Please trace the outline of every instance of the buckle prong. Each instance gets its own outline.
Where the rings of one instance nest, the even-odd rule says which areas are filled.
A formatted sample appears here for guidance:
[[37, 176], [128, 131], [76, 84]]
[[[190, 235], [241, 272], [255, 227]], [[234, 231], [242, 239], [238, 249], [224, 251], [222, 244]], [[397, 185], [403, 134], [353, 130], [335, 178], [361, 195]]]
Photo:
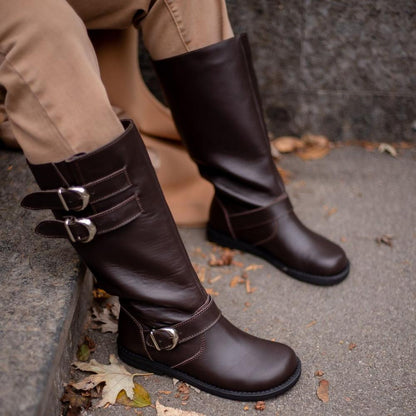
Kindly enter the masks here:
[[[160, 328], [156, 330], [155, 329], [151, 330], [150, 335], [150, 337], [157, 351], [166, 350], [171, 350], [175, 348], [178, 343], [179, 339], [179, 336], [177, 330], [173, 328]], [[164, 347], [164, 348], [160, 347], [156, 339], [155, 335], [155, 331], [163, 331], [168, 333], [171, 337], [171, 339], [172, 345], [168, 347]]]
[[66, 211], [70, 211], [71, 210], [68, 206], [63, 195], [64, 190], [65, 191], [71, 191], [76, 193], [80, 196], [82, 204], [80, 208], [74, 209], [76, 208], [72, 208], [73, 211], [80, 211], [84, 210], [87, 206], [89, 202], [90, 196], [86, 189], [82, 187], [75, 186], [73, 187], [66, 188], [60, 187], [58, 190], [58, 196], [61, 202], [63, 207]]
[[[68, 235], [70, 241], [74, 243], [77, 242], [87, 243], [91, 241], [94, 237], [97, 231], [96, 227], [90, 219], [86, 218], [68, 218], [64, 220], [64, 225]], [[86, 228], [88, 232], [88, 238], [82, 239], [79, 237], [76, 239], [71, 230], [70, 225], [76, 224], [80, 224]]]

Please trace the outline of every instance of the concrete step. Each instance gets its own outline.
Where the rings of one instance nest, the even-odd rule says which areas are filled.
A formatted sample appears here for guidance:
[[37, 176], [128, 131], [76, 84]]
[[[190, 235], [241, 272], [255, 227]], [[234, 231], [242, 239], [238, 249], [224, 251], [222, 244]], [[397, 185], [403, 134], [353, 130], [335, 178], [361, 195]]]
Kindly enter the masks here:
[[85, 319], [91, 293], [91, 276], [85, 276], [85, 271], [68, 242], [42, 238], [34, 234], [33, 230], [38, 220], [50, 217], [50, 213], [29, 211], [20, 208], [20, 201], [27, 193], [38, 189], [21, 153], [7, 151], [0, 151], [0, 218], [1, 222], [0, 233], [0, 302], [1, 308], [0, 335], [0, 415], [5, 416], [60, 415], [59, 399], [63, 385], [62, 380], [66, 378]]

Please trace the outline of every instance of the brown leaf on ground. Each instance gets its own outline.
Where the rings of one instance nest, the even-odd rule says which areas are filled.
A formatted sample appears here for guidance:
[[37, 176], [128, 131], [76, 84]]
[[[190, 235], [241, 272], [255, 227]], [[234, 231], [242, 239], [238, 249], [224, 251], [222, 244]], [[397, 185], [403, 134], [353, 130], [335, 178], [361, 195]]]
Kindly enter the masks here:
[[145, 375], [143, 374], [133, 374], [127, 371], [125, 367], [119, 363], [115, 356], [111, 353], [110, 358], [110, 364], [108, 365], [100, 363], [93, 359], [89, 363], [79, 362], [72, 363], [78, 370], [95, 373], [77, 382], [68, 383], [78, 390], [90, 390], [102, 383], [106, 383], [102, 391], [102, 398], [96, 407], [103, 407], [109, 404], [113, 404], [115, 403], [120, 392], [124, 390], [128, 398], [134, 401], [134, 385], [133, 378], [137, 375]]
[[215, 255], [211, 253], [210, 255], [210, 259], [208, 263], [211, 267], [215, 267], [228, 266], [232, 264], [235, 253], [234, 251], [227, 248], [224, 248], [220, 258], [218, 260]]
[[257, 401], [254, 407], [257, 410], [261, 411], [265, 410], [266, 406], [265, 402], [263, 401]]
[[233, 260], [232, 262], [232, 266], [233, 265], [237, 267], [243, 267], [244, 264], [242, 262]]
[[321, 370], [316, 370], [314, 374], [315, 377], [322, 377], [324, 374], [325, 373]]
[[94, 299], [105, 299], [111, 297], [111, 295], [107, 293], [107, 292], [102, 289], [98, 288], [94, 288], [93, 291], [93, 295]]
[[206, 416], [203, 414], [191, 411], [185, 411], [185, 410], [168, 407], [163, 406], [159, 401], [158, 402], [157, 400], [156, 405], [157, 416]]
[[173, 391], [167, 390], [159, 390], [158, 392], [159, 394], [170, 395], [172, 392]]
[[222, 278], [222, 275], [218, 275], [208, 280], [209, 283], [212, 284], [216, 282]]
[[378, 237], [374, 240], [380, 245], [380, 244], [384, 244], [390, 247], [394, 246], [393, 245], [393, 242], [394, 236], [386, 234], [385, 234], [380, 237]]
[[66, 416], [76, 416], [80, 415], [82, 411], [91, 408], [91, 395], [87, 394], [83, 394], [68, 384], [65, 388], [61, 401], [63, 404], [64, 411]]
[[208, 294], [212, 296], [218, 296], [219, 294], [220, 293], [216, 291], [215, 292], [213, 288], [205, 288], [207, 294]]
[[325, 215], [326, 218], [329, 218], [333, 215], [337, 213], [338, 209], [339, 208], [333, 207], [329, 207], [325, 205], [324, 208], [326, 212]]
[[277, 149], [280, 153], [291, 153], [296, 151], [304, 147], [304, 142], [298, 138], [297, 137], [289, 136], [282, 136], [273, 140], [272, 143], [273, 147]]
[[251, 284], [249, 279], [246, 279], [245, 281], [246, 293], [249, 294], [253, 293], [257, 290], [256, 289], [255, 287], [251, 287]]
[[315, 325], [317, 322], [316, 320], [312, 320], [312, 321], [308, 323], [305, 327], [305, 328], [309, 328]]
[[387, 143], [380, 143], [378, 147], [378, 151], [381, 153], [387, 153], [396, 158], [398, 155], [397, 150], [391, 145]]
[[329, 153], [330, 149], [330, 143], [327, 137], [321, 135], [305, 134], [301, 137], [304, 146], [295, 153], [304, 160], [312, 160], [321, 159]]
[[263, 265], [257, 264], [251, 264], [245, 268], [244, 271], [252, 271], [256, 270], [264, 268], [263, 267]]
[[348, 347], [349, 351], [351, 351], [357, 347], [357, 345], [355, 343], [351, 342]]
[[321, 381], [320, 379], [319, 385], [317, 389], [317, 396], [319, 399], [320, 400], [325, 403], [329, 402], [329, 383], [326, 379], [322, 379]]
[[231, 280], [229, 286], [232, 288], [240, 284], [244, 283], [245, 280], [240, 276], [236, 275], [238, 276], [234, 276]]
[[243, 409], [245, 411], [249, 410], [249, 406], [247, 405], [245, 405]]

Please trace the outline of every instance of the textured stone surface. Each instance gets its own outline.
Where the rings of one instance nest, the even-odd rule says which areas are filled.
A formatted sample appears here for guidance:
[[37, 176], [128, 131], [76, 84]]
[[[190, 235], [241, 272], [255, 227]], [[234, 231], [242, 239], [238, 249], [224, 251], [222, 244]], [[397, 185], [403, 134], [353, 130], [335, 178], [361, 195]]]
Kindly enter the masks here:
[[83, 284], [84, 279], [77, 279], [80, 269], [79, 260], [67, 242], [43, 239], [33, 233], [33, 229], [37, 221], [51, 214], [29, 212], [20, 207], [20, 201], [24, 195], [37, 188], [21, 154], [1, 151], [0, 156], [1, 187], [0, 192], [0, 215], [1, 219], [0, 238], [0, 298], [1, 310], [0, 333], [0, 414], [5, 416], [26, 415], [55, 415], [59, 406], [58, 398], [62, 387], [62, 380], [69, 366], [68, 356], [72, 360], [82, 323], [85, 316], [87, 303], [78, 304], [80, 295], [88, 286]]
[[[275, 135], [294, 134], [300, 135], [308, 131], [328, 135], [332, 140], [355, 139], [387, 141], [416, 140], [416, 2], [409, 0], [392, 1], [388, 0], [319, 1], [307, 0], [227, 0], [230, 17], [235, 33], [248, 32], [251, 40], [255, 65], [263, 98], [266, 117], [270, 131]], [[156, 82], [148, 67], [145, 74], [154, 89]]]
[[[350, 276], [340, 285], [332, 287], [318, 287], [296, 281], [286, 276], [261, 260], [250, 255], [240, 254], [234, 258], [246, 267], [250, 264], [262, 264], [264, 268], [247, 273], [256, 292], [248, 295], [243, 285], [230, 288], [229, 283], [232, 277], [243, 272], [241, 267], [208, 268], [206, 255], [212, 252], [212, 246], [205, 242], [203, 230], [180, 230], [193, 263], [207, 268], [204, 285], [219, 293], [215, 299], [227, 317], [240, 327], [255, 335], [288, 343], [295, 349], [303, 363], [303, 374], [298, 384], [284, 396], [266, 402], [266, 409], [260, 414], [266, 416], [335, 416], [390, 415], [413, 416], [416, 405], [416, 319], [416, 255], [415, 251], [416, 239], [416, 150], [402, 152], [398, 159], [377, 152], [371, 153], [355, 146], [334, 150], [323, 160], [305, 162], [295, 157], [285, 157], [281, 165], [293, 174], [288, 190], [297, 212], [307, 225], [344, 246], [352, 264]], [[192, 391], [187, 405], [182, 405], [180, 398], [176, 398], [171, 378], [152, 376], [136, 379], [148, 389], [154, 403], [158, 398], [164, 405], [201, 412], [207, 416], [258, 415], [253, 403], [235, 402]], [[115, 336], [92, 333], [97, 341], [97, 350], [92, 357], [107, 363], [109, 354], [116, 351]], [[329, 383], [329, 403], [323, 403], [315, 396], [319, 378], [314, 376], [315, 370], [321, 370]], [[135, 412], [118, 406], [106, 409], [86, 411], [87, 416], [132, 416]], [[385, 234], [393, 235], [393, 247], [377, 244], [375, 239]], [[155, 409], [141, 409], [144, 416], [156, 415]], [[210, 284], [209, 279], [219, 275], [223, 277]], [[174, 391], [167, 396], [159, 391]], [[350, 342], [357, 346], [349, 350]]]

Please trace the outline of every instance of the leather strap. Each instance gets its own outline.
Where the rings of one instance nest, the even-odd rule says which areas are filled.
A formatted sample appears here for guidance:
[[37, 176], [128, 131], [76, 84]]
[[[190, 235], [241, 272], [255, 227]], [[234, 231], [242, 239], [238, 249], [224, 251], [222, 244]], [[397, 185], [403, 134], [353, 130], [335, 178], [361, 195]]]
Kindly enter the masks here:
[[79, 211], [85, 208], [83, 196], [77, 189], [83, 188], [87, 193], [89, 203], [96, 203], [122, 192], [132, 186], [126, 168], [123, 168], [95, 181], [75, 187], [69, 188], [62, 188], [36, 192], [29, 194], [22, 200], [21, 205], [25, 208], [37, 210], [44, 209], [75, 211]]
[[[85, 218], [81, 218], [69, 217], [64, 220], [58, 220], [44, 221], [38, 224], [35, 230], [37, 234], [52, 238], [68, 238], [75, 242], [86, 242], [90, 241], [91, 233], [99, 235], [115, 230], [129, 223], [135, 219], [141, 214], [142, 210], [138, 197], [133, 195], [124, 201], [107, 210]], [[88, 226], [88, 221], [92, 223], [92, 227]]]
[[[184, 343], [200, 335], [208, 330], [218, 321], [221, 316], [221, 312], [216, 305], [212, 298], [209, 296], [208, 301], [189, 319], [169, 327], [162, 328], [144, 331], [146, 339], [147, 346], [159, 350], [168, 350], [172, 349], [178, 344]], [[174, 339], [173, 333], [176, 333], [177, 339]]]
[[285, 192], [269, 205], [240, 213], [229, 215], [230, 224], [235, 231], [252, 228], [255, 228], [273, 221], [285, 214], [291, 212], [293, 208], [287, 194]]

